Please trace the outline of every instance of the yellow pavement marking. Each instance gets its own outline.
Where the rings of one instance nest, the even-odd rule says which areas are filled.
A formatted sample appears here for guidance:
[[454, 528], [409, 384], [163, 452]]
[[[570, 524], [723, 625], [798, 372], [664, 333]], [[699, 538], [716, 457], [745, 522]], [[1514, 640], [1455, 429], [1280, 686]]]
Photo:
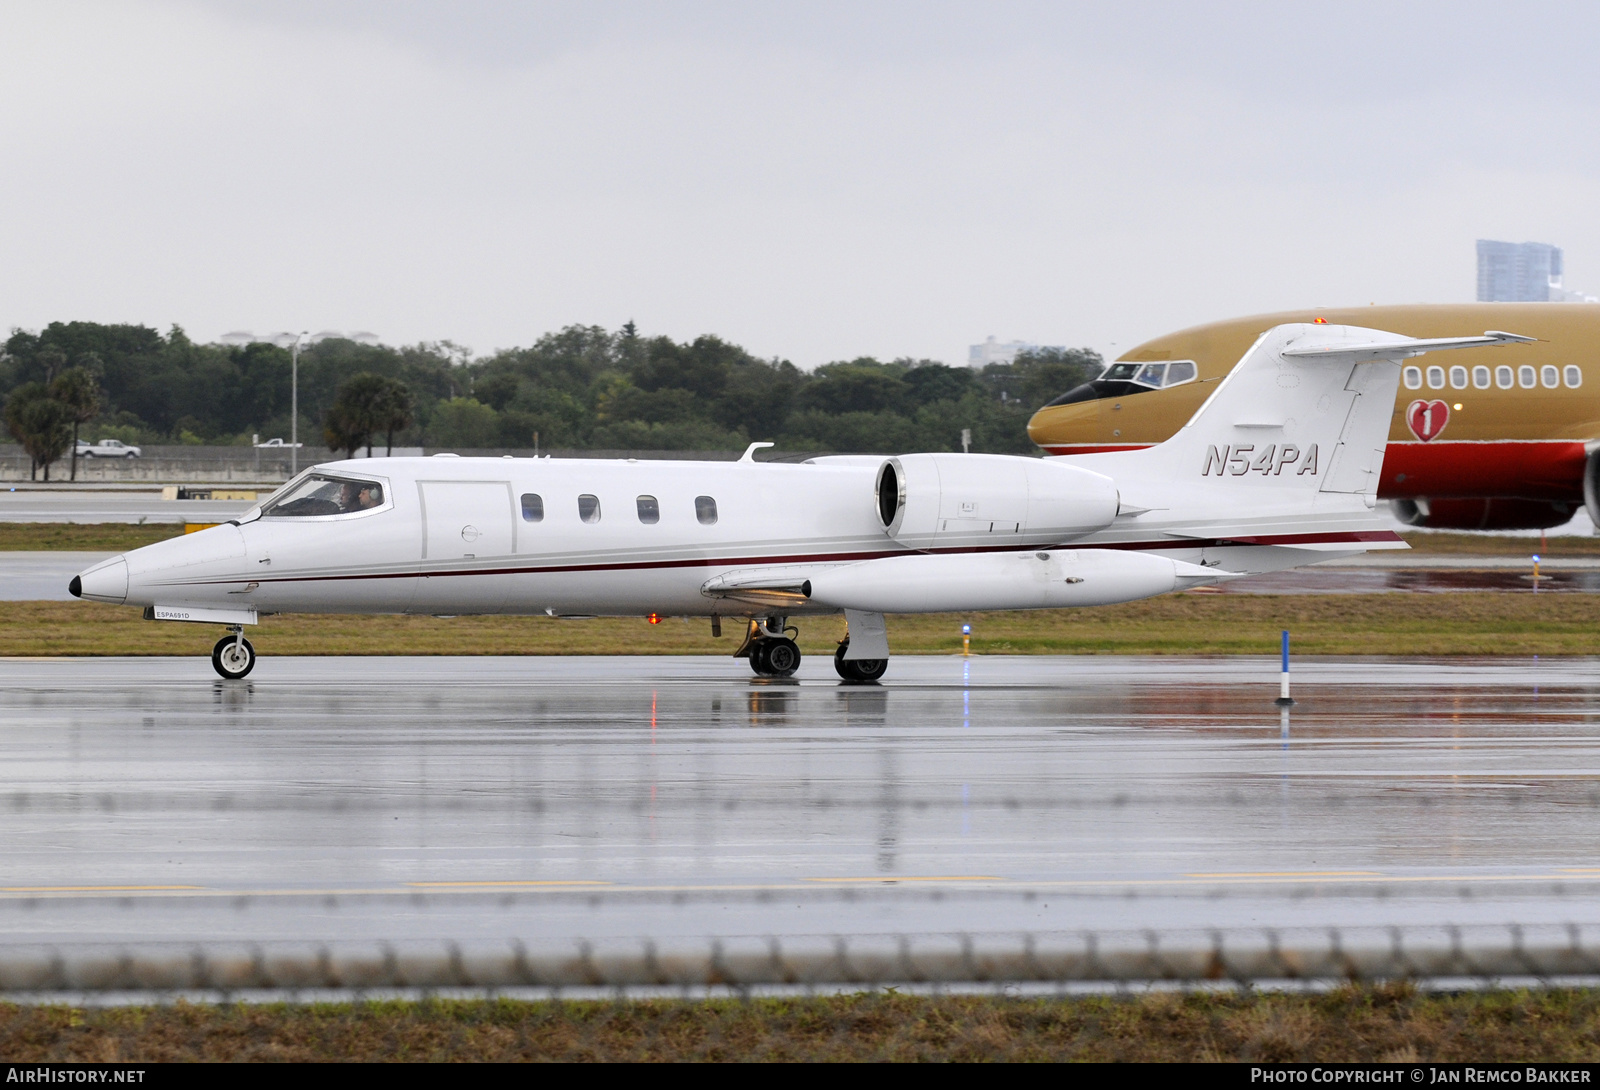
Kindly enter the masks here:
[[1293, 871], [1271, 872], [1207, 872], [1185, 873], [1185, 878], [1217, 879], [1252, 878], [1280, 878], [1303, 877], [1311, 878], [1332, 877], [1372, 877], [1381, 876], [1382, 872], [1358, 870], [1359, 871]]
[[612, 882], [599, 880], [506, 880], [502, 881], [429, 881], [404, 883], [407, 887], [430, 888], [472, 888], [495, 887], [561, 887], [584, 886], [611, 886]]
[[73, 895], [109, 896], [166, 894], [202, 898], [270, 897], [393, 896], [427, 891], [443, 894], [500, 888], [540, 889], [556, 894], [604, 889], [613, 894], [701, 894], [752, 893], [815, 890], [819, 885], [963, 882], [1008, 882], [1014, 890], [1178, 889], [1202, 887], [1209, 882], [1258, 882], [1276, 885], [1299, 881], [1344, 884], [1508, 883], [1545, 881], [1600, 882], [1600, 868], [1564, 868], [1552, 871], [1515, 874], [1442, 874], [1398, 875], [1372, 871], [1324, 872], [1208, 872], [1161, 878], [1108, 878], [1024, 880], [985, 875], [927, 876], [811, 877], [785, 881], [739, 883], [635, 885], [597, 880], [524, 880], [457, 882], [419, 882], [379, 887], [291, 887], [270, 889], [226, 888], [185, 885], [0, 887], [0, 899], [34, 896], [69, 897]]
[[976, 875], [964, 875], [960, 876], [878, 876], [856, 877], [807, 877], [803, 881], [819, 883], [881, 883], [904, 882], [951, 882], [974, 881], [1006, 881], [1007, 879], [998, 876]]
[[206, 887], [190, 885], [97, 885], [93, 886], [50, 886], [0, 887], [0, 893], [46, 893], [69, 892], [137, 892], [160, 891], [194, 891], [207, 889]]

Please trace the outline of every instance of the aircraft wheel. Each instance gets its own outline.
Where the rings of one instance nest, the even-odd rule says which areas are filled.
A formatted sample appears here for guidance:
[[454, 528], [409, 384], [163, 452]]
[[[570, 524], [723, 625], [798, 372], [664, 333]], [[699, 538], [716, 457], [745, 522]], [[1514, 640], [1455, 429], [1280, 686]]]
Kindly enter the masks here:
[[759, 676], [770, 676], [770, 669], [767, 664], [766, 659], [769, 641], [765, 639], [757, 640], [751, 647], [747, 659], [753, 672]]
[[256, 661], [256, 653], [249, 641], [230, 634], [219, 641], [215, 646], [212, 653], [213, 666], [219, 675], [226, 679], [234, 680], [242, 678], [250, 673]]
[[886, 673], [888, 663], [888, 659], [874, 660], [867, 659], [859, 660], [846, 660], [844, 656], [848, 646], [848, 640], [839, 644], [834, 656], [834, 667], [839, 676], [846, 681], [863, 682], [877, 681]]
[[790, 677], [796, 672], [803, 656], [794, 640], [787, 638], [770, 640], [764, 656], [764, 661], [769, 676], [778, 677]]

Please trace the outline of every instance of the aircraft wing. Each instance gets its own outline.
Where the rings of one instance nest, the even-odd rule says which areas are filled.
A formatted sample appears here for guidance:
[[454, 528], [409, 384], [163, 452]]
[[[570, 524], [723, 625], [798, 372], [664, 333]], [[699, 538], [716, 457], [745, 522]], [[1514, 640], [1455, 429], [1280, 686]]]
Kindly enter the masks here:
[[1281, 351], [1281, 356], [1312, 359], [1332, 359], [1342, 362], [1356, 363], [1376, 360], [1409, 358], [1429, 352], [1515, 343], [1535, 343], [1535, 338], [1499, 331], [1487, 331], [1482, 336], [1432, 339], [1399, 338], [1391, 342], [1352, 342], [1332, 340], [1303, 347], [1288, 347]]

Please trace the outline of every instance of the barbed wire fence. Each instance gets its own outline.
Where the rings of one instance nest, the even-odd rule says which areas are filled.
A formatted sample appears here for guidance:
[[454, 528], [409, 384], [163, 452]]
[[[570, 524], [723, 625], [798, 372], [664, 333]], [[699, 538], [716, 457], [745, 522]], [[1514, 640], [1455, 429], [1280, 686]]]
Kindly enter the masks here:
[[533, 949], [517, 941], [496, 945], [454, 943], [107, 945], [0, 947], [0, 1000], [23, 1003], [112, 996], [230, 998], [432, 993], [582, 997], [739, 995], [897, 988], [948, 990], [1110, 991], [1154, 987], [1309, 988], [1406, 982], [1430, 987], [1565, 986], [1600, 983], [1600, 943], [1593, 927], [1502, 927], [1218, 931], [1207, 933], [1103, 932], [991, 935], [918, 935], [680, 942], [576, 943], [565, 949]]

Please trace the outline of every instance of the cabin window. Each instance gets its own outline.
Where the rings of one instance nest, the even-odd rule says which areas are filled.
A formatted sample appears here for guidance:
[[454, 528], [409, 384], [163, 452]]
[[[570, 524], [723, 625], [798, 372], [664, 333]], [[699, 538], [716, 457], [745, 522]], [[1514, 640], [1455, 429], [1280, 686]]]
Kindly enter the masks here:
[[521, 509], [523, 520], [530, 522], [537, 522], [542, 521], [544, 514], [544, 507], [542, 495], [529, 493], [521, 495]]
[[1403, 369], [1403, 380], [1406, 388], [1414, 390], [1422, 388], [1422, 373], [1420, 368], [1415, 366], [1408, 366]]
[[1167, 371], [1166, 384], [1169, 387], [1193, 381], [1197, 374], [1195, 362], [1191, 361], [1177, 361], [1170, 364]]
[[1445, 376], [1443, 366], [1429, 366], [1426, 371], [1428, 387], [1432, 389], [1440, 389], [1444, 388], [1445, 382]]
[[264, 510], [262, 518], [328, 516], [359, 513], [379, 507], [384, 503], [383, 485], [373, 481], [312, 474], [300, 481]]
[[1567, 387], [1575, 389], [1581, 387], [1583, 378], [1581, 368], [1575, 365], [1569, 365], [1565, 367], [1565, 379]]
[[1559, 369], [1554, 365], [1546, 365], [1541, 368], [1541, 377], [1542, 385], [1546, 388], [1554, 389], [1559, 387]]
[[581, 521], [588, 523], [596, 523], [600, 521], [601, 515], [600, 503], [596, 495], [584, 494], [578, 497], [578, 509]]
[[1523, 365], [1518, 368], [1518, 375], [1519, 385], [1525, 389], [1533, 389], [1536, 385], [1536, 371], [1534, 367], [1530, 365]]
[[1468, 372], [1465, 366], [1456, 365], [1451, 367], [1449, 372], [1450, 384], [1453, 389], [1463, 389], [1467, 388], [1468, 382]]
[[1480, 365], [1473, 367], [1472, 374], [1472, 380], [1474, 388], [1479, 389], [1488, 389], [1491, 385], [1491, 374], [1490, 370], [1487, 366]]
[[1511, 389], [1514, 384], [1513, 370], [1510, 366], [1502, 365], [1496, 368], [1495, 373], [1496, 385], [1501, 389]]
[[709, 496], [698, 496], [695, 500], [696, 519], [703, 525], [714, 525], [718, 520], [718, 513], [717, 504], [714, 498]]
[[639, 495], [636, 501], [639, 521], [644, 524], [655, 524], [659, 522], [660, 516], [659, 504], [656, 497], [648, 495]]

